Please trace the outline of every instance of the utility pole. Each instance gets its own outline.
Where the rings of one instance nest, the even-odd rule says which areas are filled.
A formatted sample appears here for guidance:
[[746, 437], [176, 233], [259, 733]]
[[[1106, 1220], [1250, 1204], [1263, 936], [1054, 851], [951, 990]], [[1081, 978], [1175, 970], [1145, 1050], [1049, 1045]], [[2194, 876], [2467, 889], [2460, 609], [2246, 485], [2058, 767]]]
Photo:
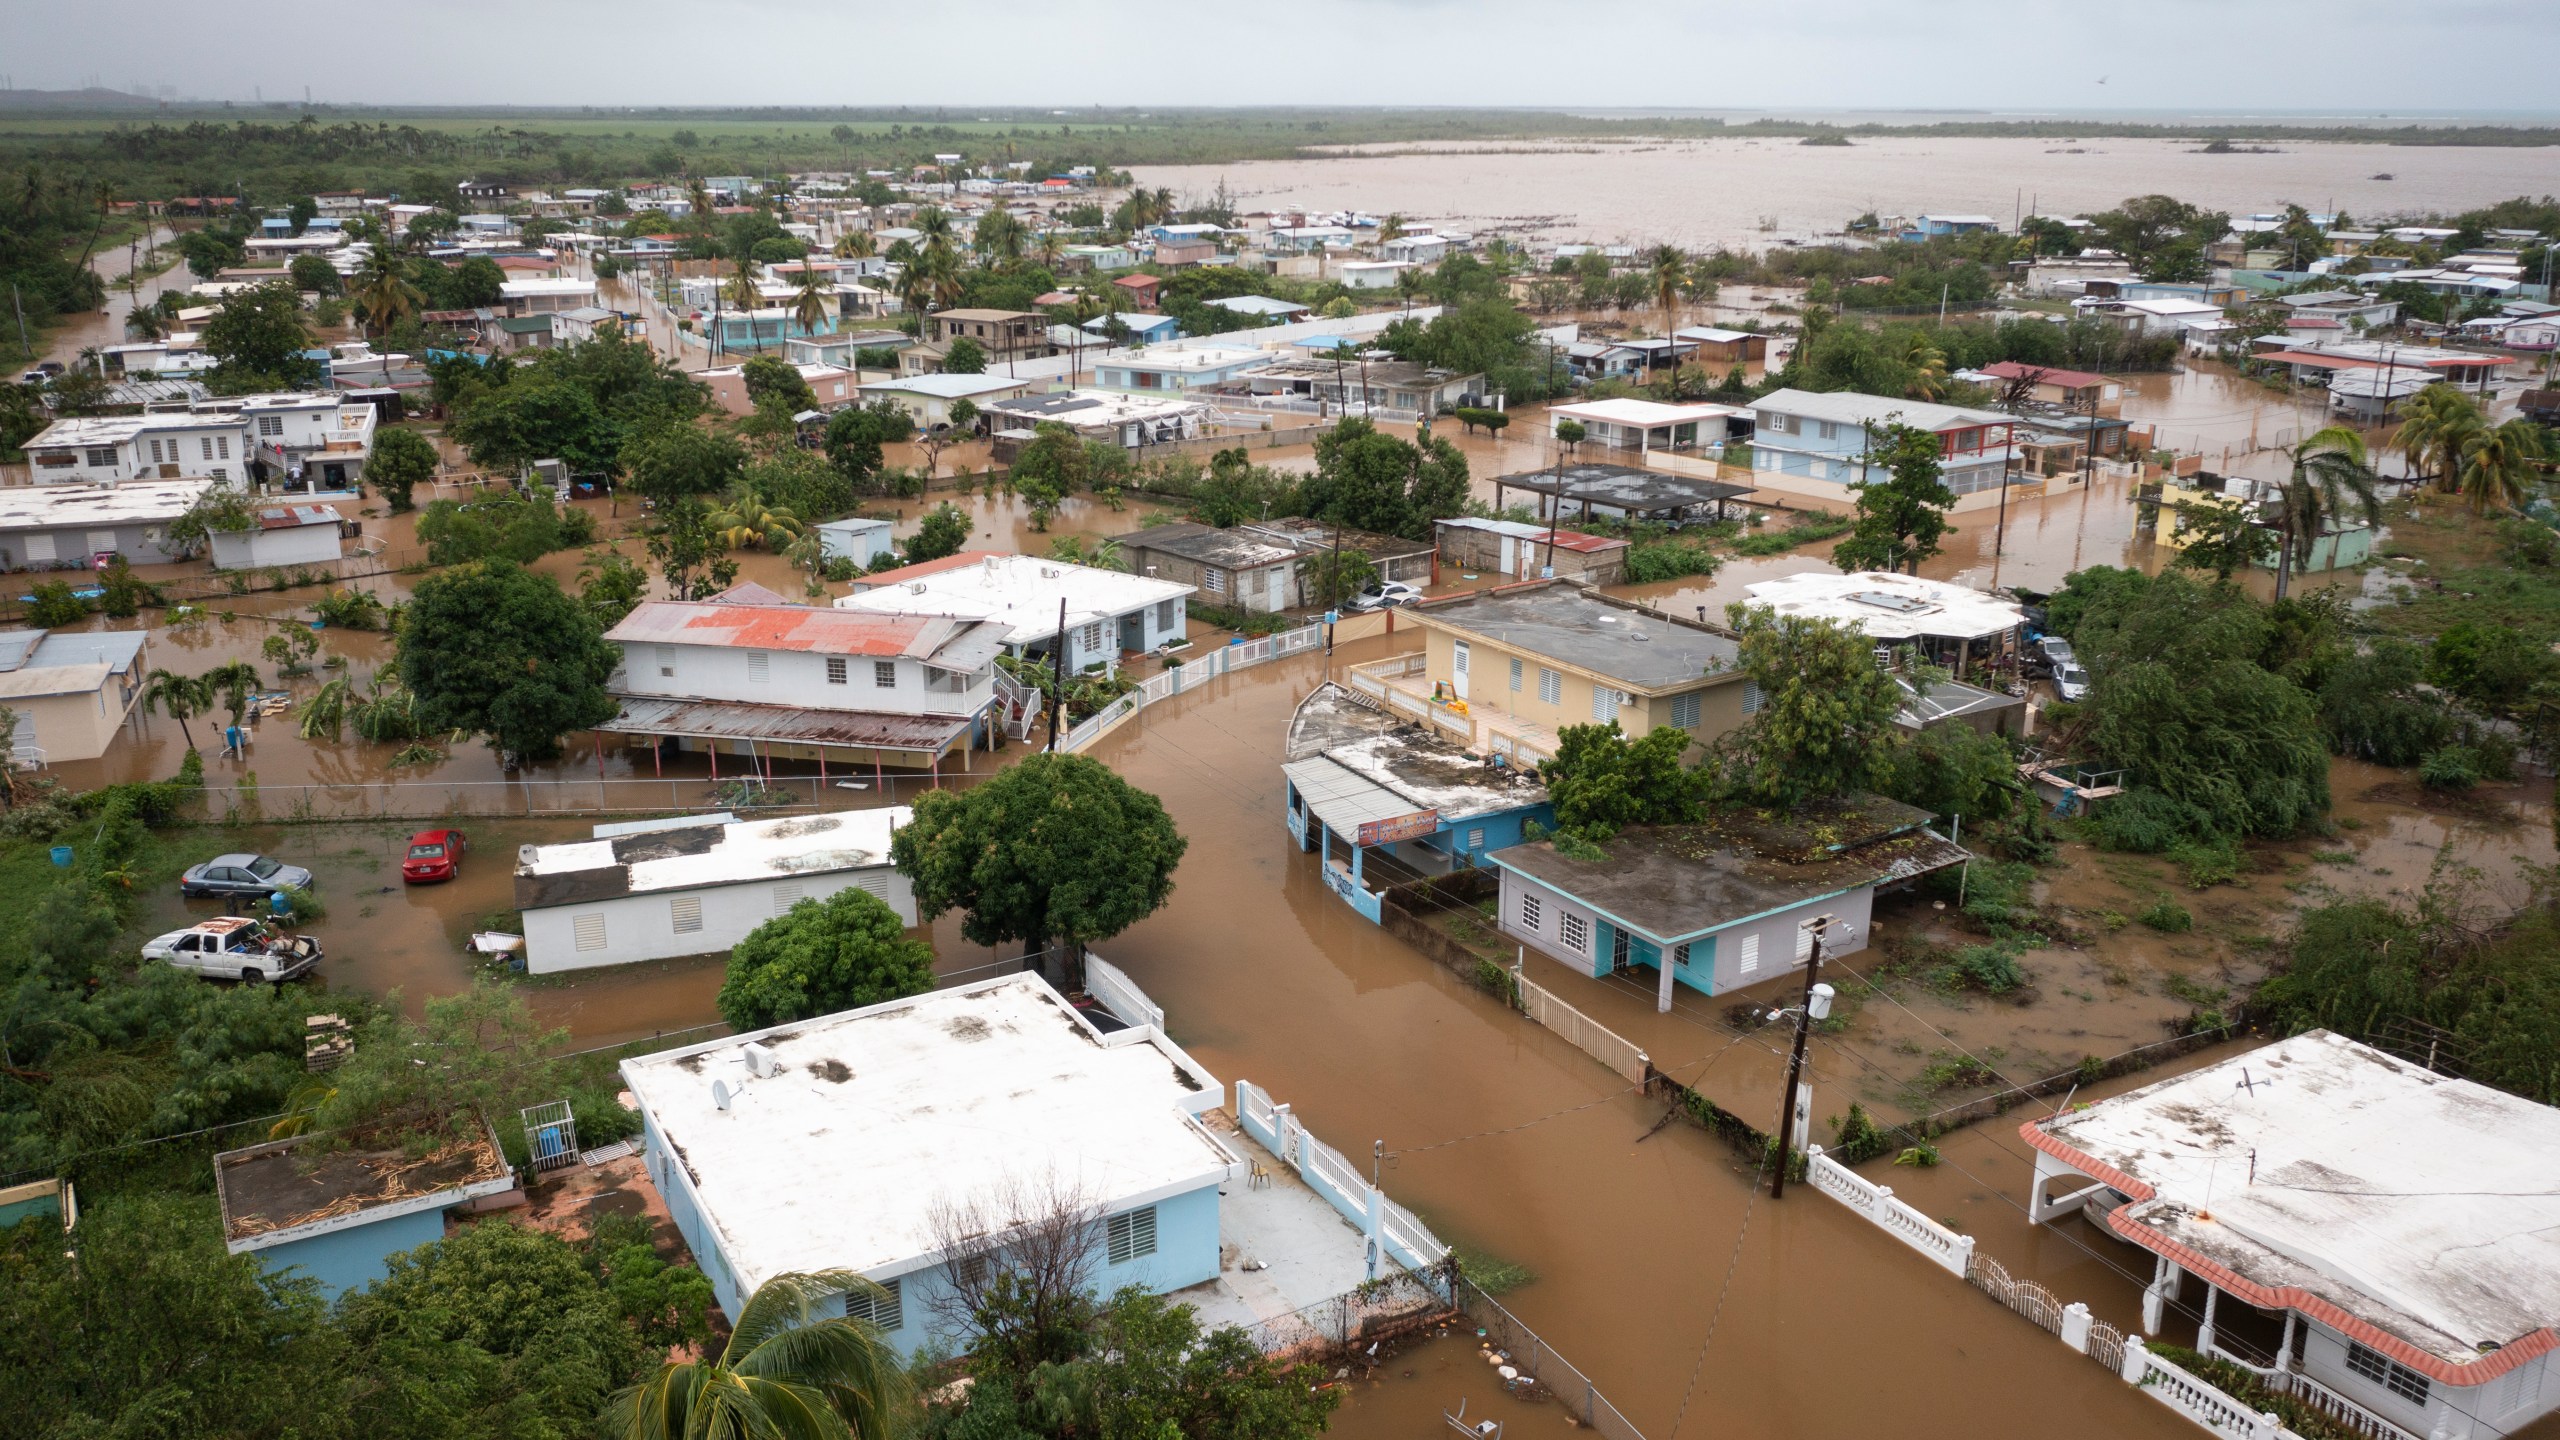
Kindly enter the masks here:
[[1064, 667], [1068, 638], [1066, 626], [1067, 600], [1062, 594], [1059, 610], [1060, 618], [1053, 655], [1053, 694], [1050, 709], [1048, 751], [1053, 753], [1057, 750], [1064, 699]]
[[1790, 1150], [1799, 1083], [1811, 1023], [1828, 1016], [1832, 992], [1829, 986], [1816, 983], [1822, 959], [1825, 934], [1835, 918], [1827, 915], [1809, 922], [1811, 939], [1803, 1001], [1798, 1014], [1785, 1091], [1776, 1133], [1777, 1161], [1772, 1178], [1772, 1199], [1782, 1198], [1790, 1160]]

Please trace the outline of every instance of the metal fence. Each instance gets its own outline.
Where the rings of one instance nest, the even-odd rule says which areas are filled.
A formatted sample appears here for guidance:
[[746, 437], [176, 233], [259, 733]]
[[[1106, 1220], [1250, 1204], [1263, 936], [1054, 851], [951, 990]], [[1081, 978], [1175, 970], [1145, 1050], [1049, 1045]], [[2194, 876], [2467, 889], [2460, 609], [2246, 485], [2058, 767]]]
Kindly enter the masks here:
[[1592, 1428], [1608, 1440], [1643, 1440], [1643, 1434], [1603, 1395], [1586, 1373], [1567, 1361], [1534, 1331], [1463, 1275], [1455, 1283], [1457, 1309], [1486, 1332], [1485, 1343], [1505, 1364], [1516, 1370], [1520, 1379], [1509, 1383], [1525, 1400], [1552, 1397], [1581, 1424]]
[[1218, 677], [1276, 659], [1316, 649], [1322, 645], [1324, 626], [1320, 623], [1222, 647], [1173, 665], [1077, 725], [1060, 738], [1059, 751], [1072, 754], [1084, 749], [1147, 706], [1197, 688]]
[[1247, 1335], [1264, 1355], [1291, 1360], [1326, 1360], [1354, 1353], [1369, 1343], [1424, 1327], [1449, 1308], [1430, 1280], [1399, 1268], [1355, 1289], [1289, 1313], [1264, 1319], [1245, 1328]]
[[1519, 992], [1521, 1009], [1532, 1021], [1552, 1030], [1631, 1083], [1644, 1084], [1649, 1068], [1648, 1053], [1530, 980], [1515, 966], [1513, 976]]

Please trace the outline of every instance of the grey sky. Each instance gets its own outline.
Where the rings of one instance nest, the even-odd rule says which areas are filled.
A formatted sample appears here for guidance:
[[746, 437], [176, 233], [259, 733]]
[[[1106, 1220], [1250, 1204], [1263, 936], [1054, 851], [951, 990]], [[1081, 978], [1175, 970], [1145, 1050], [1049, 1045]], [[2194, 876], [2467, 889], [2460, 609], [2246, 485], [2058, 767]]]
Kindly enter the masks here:
[[313, 98], [341, 103], [578, 105], [1385, 104], [1892, 109], [2310, 111], [2356, 119], [2475, 112], [2560, 113], [2560, 2], [2533, 0], [2156, 0], [2140, 5], [2004, 0], [1316, 0], [1264, 6], [1137, 7], [1080, 0], [968, 0], [892, 5], [863, 0], [550, 0], [436, 0], [400, 5], [243, 0], [212, 10], [171, 0], [0, 0], [0, 71], [21, 88], [164, 86], [204, 99]]

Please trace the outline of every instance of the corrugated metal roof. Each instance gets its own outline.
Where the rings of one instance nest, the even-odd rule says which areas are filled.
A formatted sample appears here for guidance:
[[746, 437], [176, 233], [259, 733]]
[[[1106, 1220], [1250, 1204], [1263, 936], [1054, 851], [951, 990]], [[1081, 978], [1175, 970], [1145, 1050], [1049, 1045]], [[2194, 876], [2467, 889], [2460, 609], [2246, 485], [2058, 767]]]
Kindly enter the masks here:
[[1362, 824], [1414, 814], [1422, 808], [1409, 799], [1356, 774], [1323, 755], [1283, 765], [1283, 770], [1307, 805], [1329, 830], [1345, 836], [1356, 836]]
[[973, 717], [876, 712], [806, 710], [794, 707], [623, 696], [620, 716], [597, 727], [600, 732], [644, 736], [673, 736], [876, 749], [929, 754], [944, 751], [967, 731]]
[[914, 658], [952, 669], [976, 670], [992, 660], [1002, 637], [983, 633], [989, 628], [977, 619], [938, 615], [892, 614], [790, 605], [714, 601], [660, 601], [643, 603], [605, 636], [616, 643], [675, 643], [834, 655]]

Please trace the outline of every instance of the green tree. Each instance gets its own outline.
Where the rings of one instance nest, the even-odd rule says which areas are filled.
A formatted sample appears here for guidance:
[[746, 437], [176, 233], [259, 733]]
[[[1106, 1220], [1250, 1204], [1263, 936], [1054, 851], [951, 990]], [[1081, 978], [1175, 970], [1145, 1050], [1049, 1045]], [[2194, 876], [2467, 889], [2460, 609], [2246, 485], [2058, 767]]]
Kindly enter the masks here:
[[723, 1017], [737, 1030], [746, 1031], [867, 1006], [929, 991], [933, 984], [931, 945], [907, 938], [902, 922], [884, 901], [860, 888], [848, 888], [822, 901], [804, 901], [758, 928], [732, 950], [717, 1001]]
[[1016, 454], [1011, 477], [1013, 486], [1029, 502], [1034, 530], [1044, 531], [1064, 497], [1089, 485], [1088, 459], [1083, 440], [1072, 427], [1056, 422], [1043, 421], [1035, 425], [1035, 437]]
[[2467, 392], [2446, 383], [2426, 386], [2398, 403], [2397, 409], [2403, 420], [2393, 439], [2412, 468], [2432, 475], [2434, 489], [2450, 494], [2460, 491], [2460, 469], [2465, 448], [2488, 427], [2485, 411]]
[[2187, 501], [2177, 515], [2187, 539], [2171, 564], [2183, 568], [2211, 571], [2219, 581], [2228, 581], [2235, 571], [2272, 559], [2280, 543], [2279, 535], [2259, 521], [2255, 507], [2236, 501], [2203, 499]]
[[1134, 787], [1088, 756], [1046, 754], [1025, 759], [966, 791], [936, 791], [917, 797], [914, 820], [899, 830], [891, 848], [897, 868], [914, 882], [920, 912], [930, 919], [956, 907], [964, 911], [962, 934], [974, 944], [994, 945], [1017, 940], [1032, 954], [1056, 945], [1067, 949], [1069, 977], [1079, 979], [1083, 947], [1116, 934], [1163, 906], [1187, 844], [1155, 796]]
[[321, 376], [318, 362], [306, 356], [312, 340], [303, 318], [298, 295], [289, 283], [267, 283], [226, 295], [203, 330], [204, 348], [218, 363], [207, 375], [207, 384], [221, 393], [244, 393], [316, 386]]
[[246, 260], [245, 242], [241, 236], [227, 229], [209, 228], [184, 232], [178, 238], [176, 244], [190, 271], [200, 280], [214, 280], [223, 269], [241, 266]]
[[988, 357], [983, 347], [973, 337], [961, 336], [952, 341], [941, 365], [942, 372], [949, 374], [982, 374], [986, 372]]
[[916, 533], [903, 544], [901, 559], [909, 565], [948, 557], [959, 552], [969, 539], [972, 527], [967, 515], [951, 503], [945, 501], [920, 519]]
[[1896, 740], [1895, 717], [1903, 706], [1902, 692], [1875, 662], [1872, 643], [1859, 628], [1819, 619], [1779, 614], [1765, 606], [1729, 606], [1727, 621], [1740, 638], [1738, 665], [1760, 693], [1760, 709], [1744, 726], [1720, 740], [1715, 763], [1718, 789], [1737, 798], [1774, 809], [1790, 810], [1809, 801], [1840, 796], [1870, 785], [1881, 756]]
[[1462, 451], [1438, 436], [1421, 446], [1381, 432], [1366, 418], [1350, 416], [1319, 436], [1316, 442], [1317, 471], [1298, 485], [1297, 504], [1301, 512], [1323, 521], [1413, 539], [1429, 539], [1437, 520], [1464, 512], [1469, 470]]
[[716, 1358], [663, 1364], [654, 1376], [611, 1397], [602, 1430], [614, 1440], [776, 1440], [886, 1440], [903, 1430], [910, 1399], [898, 1358], [868, 1322], [827, 1313], [839, 1296], [885, 1297], [877, 1286], [850, 1271], [779, 1274], [763, 1284], [748, 1301], [727, 1343]]
[[692, 424], [672, 424], [652, 429], [624, 447], [621, 457], [629, 488], [664, 509], [681, 502], [725, 494], [742, 476], [748, 460], [747, 451], [733, 439]]
[[1614, 720], [1605, 723], [1568, 726], [1559, 733], [1557, 758], [1539, 766], [1560, 828], [1591, 842], [1604, 841], [1628, 826], [1688, 823], [1698, 818], [1703, 791], [1701, 774], [1683, 767], [1680, 760], [1692, 738], [1687, 731], [1668, 726], [1656, 727], [1640, 739], [1628, 740]]
[[520, 374], [508, 383], [482, 392], [467, 402], [447, 424], [446, 431], [481, 467], [511, 472], [540, 459], [559, 459], [574, 473], [594, 473], [612, 468], [616, 460], [616, 433], [590, 391], [578, 385]]
[[325, 297], [338, 295], [342, 288], [342, 282], [336, 270], [324, 259], [315, 255], [303, 255], [295, 258], [288, 269], [295, 289], [300, 292]]
[[506, 281], [506, 274], [495, 261], [485, 256], [471, 256], [452, 268], [454, 308], [492, 308], [504, 303], [503, 288]]
[[594, 619], [601, 630], [611, 630], [646, 598], [649, 578], [643, 569], [618, 551], [606, 549], [592, 553], [591, 561], [580, 569], [579, 602]]
[[2423, 671], [2427, 682], [2464, 699], [2486, 713], [2510, 715], [2527, 702], [2536, 686], [2560, 673], [2560, 661], [2543, 642], [2506, 625], [2465, 620], [2445, 629], [2428, 648]]
[[834, 412], [829, 418], [823, 444], [827, 459], [857, 495], [867, 491], [882, 468], [885, 434], [880, 415], [864, 407], [851, 406]]
[[1328, 549], [1307, 553], [1297, 562], [1296, 571], [1305, 603], [1332, 610], [1343, 606], [1380, 578], [1375, 563], [1361, 549]]
[[2475, 514], [2521, 507], [2538, 489], [2546, 465], [2555, 457], [2556, 448], [2551, 433], [2533, 420], [2518, 415], [2465, 440], [2458, 479], [2462, 492]]
[[758, 355], [745, 361], [742, 367], [742, 382], [751, 405], [760, 408], [770, 401], [782, 403], [793, 414], [818, 408], [818, 399], [797, 366], [775, 357]]
[[425, 297], [407, 274], [405, 257], [390, 247], [376, 247], [359, 265], [348, 288], [349, 296], [370, 332], [378, 334], [425, 309]]
[[418, 583], [398, 634], [396, 666], [430, 728], [483, 734], [501, 754], [542, 762], [559, 756], [564, 736], [599, 724], [615, 715], [618, 706], [602, 687], [619, 662], [619, 649], [603, 640], [595, 619], [550, 577], [532, 574], [505, 560], [487, 560], [426, 577]]
[[154, 668], [144, 684], [141, 702], [146, 710], [157, 708], [181, 725], [187, 748], [192, 753], [196, 748], [187, 722], [191, 717], [208, 711], [213, 703], [212, 688], [202, 676], [183, 676], [162, 668]]
[[[1866, 459], [1868, 479], [1851, 487], [1855, 494], [1855, 519], [1853, 532], [1838, 543], [1833, 561], [1843, 571], [1876, 570], [1916, 573], [1919, 563], [1940, 553], [1939, 541], [1950, 528], [1946, 515], [1956, 499], [1942, 480], [1942, 446], [1937, 434], [1895, 422], [1870, 433]], [[1885, 479], [1873, 478], [1879, 466], [1888, 472]]]
[[2229, 658], [2193, 663], [2104, 660], [2089, 707], [2095, 721], [2090, 735], [2103, 760], [2126, 768], [2131, 783], [2153, 788], [2206, 814], [2219, 832], [2236, 836], [2282, 837], [2297, 833], [2328, 810], [2328, 748], [2310, 699], [2298, 686], [2246, 659]]
[[393, 514], [411, 510], [415, 487], [434, 478], [440, 459], [433, 445], [414, 430], [394, 427], [379, 432], [374, 449], [365, 466], [365, 476], [382, 492]]

